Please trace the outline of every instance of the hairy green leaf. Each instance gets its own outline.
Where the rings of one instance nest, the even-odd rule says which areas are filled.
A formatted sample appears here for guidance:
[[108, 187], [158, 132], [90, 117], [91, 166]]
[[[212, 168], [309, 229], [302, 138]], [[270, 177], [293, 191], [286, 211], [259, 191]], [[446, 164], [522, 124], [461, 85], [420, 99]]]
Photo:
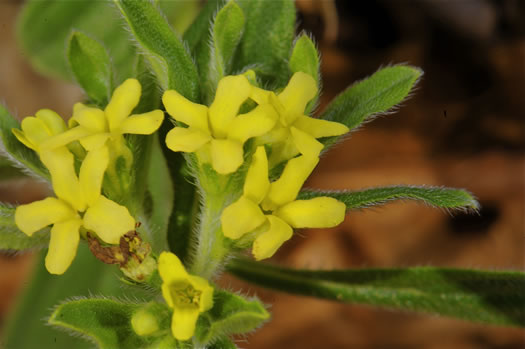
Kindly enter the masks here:
[[2, 335], [2, 343], [4, 348], [29, 348], [84, 349], [93, 348], [93, 344], [66, 333], [45, 325], [53, 307], [68, 298], [96, 295], [102, 295], [110, 297], [123, 297], [145, 299], [152, 297], [141, 290], [123, 286], [118, 277], [118, 272], [115, 266], [106, 265], [93, 257], [86, 244], [81, 243], [74, 261], [65, 273], [59, 276], [49, 274], [44, 265], [45, 250], [35, 260], [35, 270], [31, 280], [24, 289], [23, 294], [15, 308]]
[[133, 37], [139, 44], [156, 75], [162, 89], [174, 89], [187, 98], [195, 102], [199, 101], [199, 81], [196, 67], [182, 42], [173, 31], [166, 20], [155, 6], [150, 1], [118, 0], [114, 0], [131, 30]]
[[320, 63], [319, 54], [314, 43], [309, 36], [303, 33], [295, 42], [289, 62], [289, 66], [292, 73], [301, 72], [307, 73], [315, 79], [318, 88], [318, 92], [312, 101], [309, 102], [304, 113], [308, 114], [315, 108], [318, 102], [319, 94], [321, 89], [320, 70]]
[[207, 67], [202, 67], [201, 78], [207, 85], [206, 92], [206, 103], [210, 103], [213, 98], [217, 84], [222, 77], [231, 74], [231, 65], [235, 52], [243, 34], [245, 20], [244, 15], [240, 7], [233, 1], [229, 1], [217, 14], [213, 26], [210, 60], [207, 64]]
[[289, 75], [288, 61], [294, 37], [295, 27], [295, 6], [293, 0], [276, 0], [272, 1], [260, 0], [237, 0], [246, 17], [246, 24], [244, 34], [239, 46], [233, 66], [233, 71], [241, 71], [248, 67], [253, 68], [257, 74], [262, 78], [264, 83], [269, 83], [281, 87], [287, 83]]
[[105, 106], [110, 99], [113, 88], [113, 74], [110, 57], [101, 43], [85, 34], [79, 31], [73, 31], [69, 39], [67, 50], [67, 55], [71, 69], [76, 80], [86, 93], [89, 99], [99, 106]]
[[20, 125], [18, 121], [14, 119], [5, 107], [0, 104], [0, 139], [1, 137], [0, 149], [7, 158], [17, 167], [26, 173], [31, 175], [49, 180], [50, 176], [48, 171], [40, 160], [37, 154], [33, 150], [28, 148], [15, 137], [11, 130], [14, 128], [20, 129]]
[[326, 196], [331, 197], [343, 202], [347, 206], [347, 210], [367, 208], [373, 206], [382, 205], [395, 200], [412, 200], [421, 201], [431, 206], [448, 209], [471, 210], [475, 211], [479, 209], [479, 204], [473, 196], [468, 192], [464, 190], [451, 188], [418, 186], [394, 186], [390, 187], [382, 187], [367, 189], [356, 191], [332, 191], [304, 190], [298, 195], [298, 199], [308, 199], [316, 197]]
[[77, 332], [83, 336], [89, 338], [96, 343], [98, 348], [103, 349], [126, 348], [138, 348], [143, 347], [146, 342], [143, 337], [138, 336], [131, 327], [131, 315], [139, 306], [138, 304], [119, 302], [108, 299], [101, 299], [88, 298], [69, 301], [63, 303], [56, 308], [49, 319], [49, 324]]
[[6, 158], [0, 155], [0, 181], [12, 179], [17, 178], [25, 177], [25, 174], [20, 169], [15, 167], [11, 161], [10, 161]]
[[88, 33], [102, 42], [107, 47], [115, 65], [118, 69], [117, 83], [131, 75], [135, 54], [135, 50], [132, 44], [127, 39], [128, 35], [122, 27], [118, 20], [118, 13], [109, 1], [76, 0], [72, 1], [48, 0], [49, 1], [31, 0], [25, 2], [17, 22], [17, 37], [24, 54], [38, 71], [48, 76], [61, 78], [67, 80], [74, 80], [66, 59], [65, 51], [67, 39], [73, 29], [79, 30]]
[[50, 228], [45, 228], [35, 233], [30, 237], [19, 230], [15, 223], [14, 217], [16, 208], [6, 204], [0, 203], [0, 250], [11, 250], [20, 251], [30, 249], [42, 248], [47, 247], [49, 240]]
[[185, 32], [183, 37], [193, 55], [196, 56], [196, 51], [198, 46], [200, 42], [205, 41], [207, 45], [209, 39], [209, 35], [211, 24], [213, 23], [213, 19], [216, 13], [224, 4], [227, 0], [208, 0], [203, 7], [193, 22]]
[[221, 290], [215, 290], [214, 297], [214, 304], [212, 309], [200, 317], [197, 329], [196, 338], [203, 343], [207, 343], [221, 337], [249, 332], [259, 327], [270, 318], [269, 314], [261, 303], [257, 300], [247, 300], [240, 296]]
[[[381, 69], [368, 78], [353, 85], [348, 88], [336, 97], [326, 109], [321, 116], [322, 119], [339, 122], [348, 126], [351, 130], [370, 120], [378, 114], [386, 112], [406, 98], [423, 73], [419, 68], [409, 66], [399, 65]], [[324, 138], [325, 149], [337, 142], [343, 136]]]
[[329, 271], [294, 270], [251, 261], [246, 259], [235, 259], [228, 266], [228, 270], [236, 276], [262, 286], [285, 292], [349, 303], [365, 304], [389, 308], [422, 312], [458, 318], [477, 322], [501, 325], [525, 326], [525, 274], [521, 272], [505, 271], [499, 272], [491, 271], [421, 267], [414, 268], [337, 270]]

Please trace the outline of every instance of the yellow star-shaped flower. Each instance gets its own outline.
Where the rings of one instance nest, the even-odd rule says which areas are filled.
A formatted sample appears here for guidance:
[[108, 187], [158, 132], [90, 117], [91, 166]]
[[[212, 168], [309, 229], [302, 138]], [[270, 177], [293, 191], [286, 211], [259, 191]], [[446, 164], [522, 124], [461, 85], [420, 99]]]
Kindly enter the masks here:
[[12, 128], [12, 131], [18, 140], [29, 148], [35, 150], [38, 154], [41, 150], [41, 145], [51, 138], [62, 133], [68, 129], [63, 119], [53, 111], [48, 109], [42, 109], [37, 112], [34, 117], [30, 116], [23, 119], [21, 123], [21, 130]]
[[226, 237], [233, 239], [239, 239], [244, 235], [257, 229], [260, 230], [253, 244], [253, 255], [258, 260], [271, 257], [282, 244], [292, 236], [293, 228], [318, 228], [333, 227], [341, 223], [345, 217], [346, 206], [337, 200], [329, 197], [322, 197], [306, 200], [295, 200], [304, 182], [318, 163], [318, 157], [303, 155], [289, 160], [281, 176], [277, 181], [270, 183], [268, 177], [268, 162], [264, 146], [259, 146], [253, 156], [247, 173], [242, 196], [235, 202], [224, 209], [221, 218], [223, 232]]
[[88, 153], [81, 165], [79, 175], [76, 175], [73, 156], [65, 147], [60, 147], [54, 150], [41, 152], [40, 157], [49, 170], [51, 175], [56, 198], [51, 197], [25, 205], [18, 206], [15, 213], [15, 223], [21, 231], [30, 236], [37, 231], [52, 224], [49, 248], [45, 261], [46, 269], [53, 274], [61, 274], [65, 272], [75, 257], [79, 240], [79, 231], [81, 227], [94, 232], [106, 243], [118, 244], [120, 237], [129, 231], [134, 229], [135, 221], [125, 206], [121, 206], [100, 194], [104, 173], [109, 163], [109, 155], [106, 147], [95, 149]]
[[116, 88], [109, 103], [104, 110], [85, 106], [81, 103], [75, 104], [73, 114], [69, 122], [70, 129], [51, 138], [42, 143], [41, 149], [53, 149], [67, 144], [74, 141], [79, 140], [82, 146], [88, 151], [98, 148], [107, 144], [112, 157], [123, 154], [125, 150], [123, 134], [151, 134], [159, 128], [164, 118], [164, 113], [160, 110], [155, 110], [147, 113], [130, 115], [132, 111], [139, 103], [141, 92], [141, 86], [137, 79], [128, 79], [122, 84]]
[[302, 72], [298, 72], [293, 75], [285, 89], [277, 95], [273, 92], [254, 87], [250, 97], [260, 104], [269, 103], [279, 112], [279, 120], [271, 131], [258, 139], [258, 144], [273, 144], [269, 162], [271, 168], [280, 163], [292, 158], [300, 153], [314, 157], [319, 155], [324, 145], [315, 139], [317, 138], [341, 135], [348, 132], [349, 128], [340, 123], [310, 117], [304, 114], [307, 103], [314, 98], [317, 93], [317, 84], [311, 76]]
[[181, 262], [175, 254], [168, 252], [161, 252], [158, 262], [158, 269], [163, 282], [161, 287], [163, 296], [169, 307], [173, 309], [171, 328], [173, 336], [179, 340], [188, 340], [193, 336], [199, 314], [212, 308], [213, 304], [213, 287], [204, 279], [200, 277], [188, 274]]
[[202, 161], [210, 161], [214, 170], [221, 174], [228, 174], [236, 171], [243, 162], [243, 144], [250, 138], [260, 136], [271, 130], [277, 119], [276, 111], [267, 103], [259, 105], [251, 111], [245, 114], [238, 115], [239, 108], [251, 95], [252, 87], [244, 75], [228, 76], [221, 79], [218, 85], [214, 101], [209, 108], [205, 106], [191, 102], [174, 90], [169, 90], [165, 92], [162, 99], [167, 112], [176, 120], [187, 125], [188, 127], [176, 127], [167, 134], [166, 141], [167, 147], [174, 151], [197, 152]]

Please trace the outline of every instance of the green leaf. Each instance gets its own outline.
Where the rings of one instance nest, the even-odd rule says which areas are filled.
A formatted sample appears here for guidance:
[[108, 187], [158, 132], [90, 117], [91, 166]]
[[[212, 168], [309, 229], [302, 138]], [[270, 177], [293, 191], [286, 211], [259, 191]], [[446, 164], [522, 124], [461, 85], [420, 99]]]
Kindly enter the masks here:
[[164, 0], [156, 0], [162, 11], [175, 31], [182, 33], [191, 25], [199, 13], [200, 7], [199, 5], [200, 1], [198, 0], [186, 0], [182, 1]]
[[235, 259], [228, 266], [229, 271], [240, 278], [262, 286], [290, 293], [327, 299], [347, 303], [365, 304], [395, 309], [423, 312], [490, 324], [516, 326], [525, 326], [525, 274], [521, 272], [505, 271], [488, 271], [426, 267], [386, 269], [369, 269], [318, 271], [288, 269], [243, 259]]
[[199, 101], [199, 82], [197, 70], [190, 56], [182, 42], [172, 30], [167, 21], [155, 6], [150, 1], [118, 0], [113, 0], [120, 10], [133, 34], [133, 38], [138, 42], [156, 75], [162, 89], [174, 89], [187, 98], [195, 102]]
[[330, 191], [304, 190], [298, 195], [298, 199], [308, 199], [316, 197], [325, 196], [331, 197], [343, 202], [347, 206], [347, 210], [360, 209], [385, 204], [391, 201], [398, 200], [412, 200], [421, 201], [431, 206], [448, 209], [470, 210], [477, 211], [479, 208], [479, 204], [473, 196], [467, 191], [460, 189], [438, 187], [398, 186], [382, 187], [367, 189], [356, 191]]
[[148, 220], [149, 229], [152, 233], [150, 239], [153, 250], [157, 254], [164, 250], [168, 250], [168, 239], [167, 235], [169, 220], [172, 213], [174, 196], [174, 191], [168, 166], [161, 149], [157, 135], [156, 135], [152, 145], [152, 149], [150, 155], [150, 161], [147, 180], [147, 188], [151, 201], [151, 208]]
[[196, 18], [186, 31], [184, 34], [183, 38], [193, 55], [196, 56], [196, 50], [200, 42], [205, 41], [207, 43], [209, 36], [211, 24], [213, 23], [213, 18], [217, 11], [222, 7], [226, 0], [208, 0], [206, 2]]
[[116, 81], [118, 83], [131, 75], [135, 54], [135, 49], [128, 39], [128, 35], [118, 20], [119, 16], [109, 1], [102, 1], [82, 0], [70, 1], [50, 0], [46, 1], [30, 0], [25, 2], [17, 22], [17, 37], [24, 55], [39, 72], [52, 77], [70, 80], [74, 78], [68, 66], [67, 60], [64, 54], [68, 37], [73, 29], [82, 31], [99, 40], [107, 47], [115, 67], [118, 67]]
[[19, 169], [13, 166], [13, 164], [6, 158], [0, 155], [0, 181], [14, 179], [14, 178], [18, 178], [25, 177], [25, 174]]
[[314, 43], [304, 32], [295, 42], [289, 62], [289, 66], [292, 73], [301, 72], [307, 73], [315, 79], [318, 88], [318, 92], [312, 101], [308, 103], [305, 113], [308, 114], [317, 106], [319, 95], [321, 89], [320, 70], [320, 61], [319, 54]]
[[207, 62], [208, 67], [202, 67], [200, 76], [202, 81], [205, 81], [207, 85], [206, 94], [206, 102], [211, 103], [219, 80], [223, 77], [231, 74], [231, 64], [238, 45], [242, 37], [245, 23], [245, 18], [241, 8], [233, 1], [229, 1], [217, 14], [213, 26], [211, 51], [209, 55], [211, 61]]
[[14, 217], [16, 208], [2, 203], [0, 203], [0, 250], [13, 250], [17, 251], [47, 247], [49, 240], [50, 228], [45, 228], [35, 233], [30, 237], [19, 230], [15, 223]]
[[136, 304], [119, 302], [108, 299], [102, 299], [86, 298], [66, 302], [58, 306], [54, 311], [49, 319], [49, 324], [60, 327], [80, 333], [84, 337], [88, 337], [101, 349], [130, 348], [138, 348], [143, 347], [146, 342], [143, 337], [138, 336], [131, 327], [131, 314], [140, 306]]
[[11, 130], [14, 128], [20, 129], [20, 124], [8, 111], [4, 106], [0, 104], [0, 137], [2, 142], [0, 144], [0, 151], [17, 167], [26, 173], [31, 175], [49, 180], [50, 176], [48, 171], [40, 160], [37, 154], [33, 150], [28, 148], [15, 137]]
[[239, 0], [238, 3], [244, 12], [246, 19], [245, 31], [237, 52], [233, 67], [233, 71], [241, 71], [250, 66], [262, 78], [263, 82], [278, 85], [275, 87], [282, 87], [287, 83], [289, 76], [289, 70], [287, 62], [289, 58], [295, 31], [295, 6], [293, 0], [276, 0], [272, 1], [260, 0]]
[[[353, 85], [348, 88], [336, 97], [326, 109], [321, 116], [322, 119], [343, 123], [351, 130], [370, 120], [378, 114], [384, 113], [405, 99], [417, 82], [423, 73], [419, 68], [409, 66], [399, 65], [381, 69], [368, 78]], [[324, 138], [325, 149], [337, 142], [343, 136]]]
[[196, 338], [201, 342], [205, 344], [225, 336], [236, 334], [240, 334], [252, 331], [259, 327], [270, 318], [270, 314], [266, 310], [262, 303], [257, 300], [248, 300], [240, 296], [221, 290], [215, 290], [214, 297], [214, 304], [212, 309], [200, 317], [197, 327]]
[[94, 258], [88, 249], [87, 244], [81, 243], [74, 261], [67, 271], [62, 275], [52, 275], [45, 269], [44, 262], [46, 251], [42, 251], [35, 260], [35, 270], [31, 280], [24, 291], [8, 321], [7, 326], [2, 334], [2, 343], [4, 348], [27, 348], [84, 349], [93, 348], [93, 344], [72, 336], [66, 333], [45, 325], [53, 307], [68, 298], [103, 294], [108, 297], [124, 297], [139, 299], [150, 299], [150, 295], [136, 288], [124, 287], [118, 278], [118, 272], [116, 267], [107, 265]]
[[99, 106], [105, 106], [111, 97], [113, 89], [113, 73], [110, 58], [106, 50], [101, 43], [87, 35], [79, 31], [72, 31], [67, 48], [67, 55], [71, 69], [76, 80], [86, 93], [90, 100]]

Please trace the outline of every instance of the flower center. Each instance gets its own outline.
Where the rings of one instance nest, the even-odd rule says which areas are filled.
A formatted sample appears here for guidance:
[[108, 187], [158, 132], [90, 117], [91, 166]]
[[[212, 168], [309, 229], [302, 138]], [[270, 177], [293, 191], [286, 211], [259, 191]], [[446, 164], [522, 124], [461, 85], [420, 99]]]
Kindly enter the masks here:
[[191, 284], [187, 283], [178, 283], [180, 284], [175, 284], [170, 287], [172, 299], [176, 307], [186, 307], [191, 306], [198, 307], [199, 305], [200, 297], [203, 291], [196, 290]]

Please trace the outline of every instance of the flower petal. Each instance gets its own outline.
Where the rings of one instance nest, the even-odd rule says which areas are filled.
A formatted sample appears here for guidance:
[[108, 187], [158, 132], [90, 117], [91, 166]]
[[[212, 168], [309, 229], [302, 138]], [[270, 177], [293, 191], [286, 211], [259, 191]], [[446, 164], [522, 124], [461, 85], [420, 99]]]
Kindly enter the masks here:
[[258, 106], [251, 111], [245, 114], [238, 115], [230, 124], [227, 138], [236, 140], [242, 144], [250, 138], [260, 136], [268, 132], [273, 128], [278, 117], [277, 113], [273, 107], [268, 104]]
[[85, 202], [74, 167], [74, 158], [71, 152], [65, 147], [60, 147], [53, 150], [43, 151], [40, 155], [41, 160], [48, 169], [51, 175], [53, 189], [58, 198], [68, 202], [70, 205], [78, 211], [84, 211], [86, 206]]
[[317, 138], [342, 135], [349, 132], [349, 128], [345, 125], [341, 123], [320, 119], [310, 117], [305, 115], [302, 115], [298, 117], [294, 123], [295, 127], [309, 134], [315, 138]]
[[101, 147], [97, 149], [89, 151], [82, 163], [79, 175], [79, 182], [87, 205], [90, 206], [94, 204], [100, 196], [104, 175], [109, 163], [109, 153], [107, 147]]
[[307, 200], [296, 200], [281, 207], [273, 213], [295, 228], [325, 228], [337, 226], [339, 224], [344, 220], [346, 209], [345, 204], [333, 198], [327, 197], [319, 197]]
[[290, 129], [294, 144], [297, 148], [301, 154], [314, 157], [319, 157], [320, 153], [324, 146], [323, 144], [318, 141], [313, 137], [307, 133], [304, 132], [292, 126]]
[[174, 254], [170, 252], [162, 252], [159, 257], [158, 262], [158, 270], [161, 277], [164, 283], [168, 285], [175, 282], [188, 279], [188, 274], [179, 258]]
[[194, 307], [184, 307], [182, 308], [175, 308], [173, 313], [171, 327], [172, 333], [174, 337], [178, 340], [182, 341], [190, 339], [193, 335], [195, 331], [196, 323], [200, 313], [198, 308]]
[[15, 213], [15, 223], [22, 232], [30, 236], [35, 232], [49, 225], [64, 221], [77, 216], [77, 213], [65, 202], [56, 198], [48, 197], [48, 198], [28, 204], [17, 206]]
[[51, 137], [44, 141], [40, 145], [40, 151], [51, 150], [59, 147], [64, 146], [72, 142], [77, 140], [81, 140], [93, 133], [86, 129], [81, 126], [78, 126], [52, 137]]
[[88, 107], [82, 108], [77, 108], [69, 122], [71, 124], [78, 124], [92, 133], [101, 133], [109, 131], [109, 126], [106, 117], [105, 113], [101, 109]]
[[162, 100], [167, 112], [176, 120], [206, 133], [210, 133], [208, 122], [208, 109], [206, 106], [192, 102], [187, 99], [174, 90], [166, 90], [163, 95]]
[[49, 273], [59, 275], [64, 273], [70, 266], [76, 255], [80, 237], [79, 234], [79, 229], [82, 223], [81, 218], [68, 220], [60, 223], [55, 223], [51, 230], [51, 235], [48, 252], [45, 259], [45, 265]]
[[254, 242], [252, 252], [256, 260], [260, 260], [270, 258], [284, 242], [290, 239], [293, 234], [293, 230], [284, 220], [272, 215], [268, 215], [267, 217], [270, 224], [269, 230], [259, 235]]
[[263, 209], [268, 210], [274, 210], [279, 207], [294, 200], [299, 192], [304, 183], [319, 161], [319, 157], [313, 157], [302, 155], [299, 157], [289, 160], [285, 167], [281, 177], [270, 185], [269, 193], [263, 203]]
[[288, 137], [283, 142], [279, 142], [273, 145], [271, 154], [269, 158], [269, 167], [273, 168], [283, 162], [293, 158], [300, 153], [299, 152], [294, 142], [294, 139], [290, 135], [289, 128], [282, 128], [285, 130]]
[[129, 231], [134, 230], [135, 224], [135, 220], [130, 214], [127, 208], [116, 203], [101, 195], [95, 203], [87, 209], [83, 219], [83, 225], [86, 229], [94, 231], [104, 242], [111, 244], [118, 244], [121, 236]]
[[81, 145], [86, 151], [90, 151], [103, 147], [106, 143], [109, 137], [110, 137], [110, 133], [96, 133], [83, 138], [79, 140]]
[[296, 72], [292, 77], [284, 90], [278, 96], [278, 98], [284, 106], [286, 110], [285, 120], [289, 126], [295, 119], [304, 114], [304, 111], [307, 103], [314, 98], [317, 92], [317, 85], [312, 76], [302, 72]]
[[167, 147], [173, 151], [193, 152], [199, 149], [203, 146], [210, 141], [211, 137], [208, 133], [203, 132], [200, 130], [192, 127], [188, 128], [176, 127], [169, 131], [166, 137], [166, 143]]
[[213, 136], [221, 138], [226, 137], [230, 128], [230, 124], [238, 113], [240, 107], [250, 95], [252, 90], [252, 87], [244, 75], [238, 75], [234, 76], [226, 76], [220, 80], [217, 88], [215, 98], [209, 109], [209, 118]]
[[223, 174], [228, 174], [236, 171], [240, 167], [244, 160], [243, 155], [243, 145], [236, 141], [225, 139], [212, 139], [211, 144], [211, 151], [212, 165], [216, 172]]
[[132, 115], [126, 119], [124, 121], [122, 124], [121, 133], [126, 134], [140, 134], [147, 135], [151, 134], [157, 130], [161, 125], [164, 118], [164, 113], [160, 110], [155, 110], [150, 112], [139, 114]]
[[62, 117], [61, 117], [55, 112], [49, 109], [41, 109], [35, 113], [35, 117], [43, 121], [50, 133], [50, 135], [55, 135], [59, 134], [63, 132], [67, 129], [65, 122]]
[[116, 88], [109, 103], [104, 110], [109, 123], [109, 130], [115, 130], [119, 128], [124, 120], [128, 117], [139, 102], [141, 91], [141, 86], [137, 79], [128, 79], [122, 84]]
[[10, 129], [17, 139], [27, 147], [36, 151], [38, 147], [38, 146], [27, 139], [24, 132], [19, 129], [14, 128]]
[[238, 200], [224, 209], [221, 216], [222, 229], [225, 236], [231, 239], [238, 239], [247, 233], [255, 229], [259, 226], [264, 223], [266, 219], [263, 213], [257, 204], [242, 195]]
[[267, 193], [270, 185], [268, 177], [268, 163], [264, 146], [259, 146], [252, 157], [252, 161], [248, 170], [247, 173], [243, 189], [243, 195], [258, 205], [263, 200]]
[[189, 275], [189, 280], [195, 290], [201, 291], [199, 302], [199, 311], [202, 312], [206, 311], [212, 308], [213, 304], [213, 293], [214, 289], [213, 288], [206, 279], [193, 275]]
[[48, 139], [51, 135], [50, 131], [45, 124], [43, 120], [31, 116], [23, 119], [21, 123], [21, 128], [26, 138], [30, 143], [34, 145], [37, 151], [41, 143]]

